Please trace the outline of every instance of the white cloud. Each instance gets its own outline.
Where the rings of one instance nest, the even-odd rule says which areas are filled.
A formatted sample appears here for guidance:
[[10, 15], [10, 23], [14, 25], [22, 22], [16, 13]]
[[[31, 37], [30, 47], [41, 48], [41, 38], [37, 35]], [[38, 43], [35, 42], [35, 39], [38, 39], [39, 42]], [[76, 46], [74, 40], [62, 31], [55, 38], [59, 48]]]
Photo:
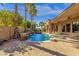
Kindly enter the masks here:
[[37, 16], [43, 16], [53, 14], [58, 14], [62, 12], [62, 10], [58, 9], [52, 9], [52, 8], [48, 6], [44, 6], [38, 5], [36, 6], [38, 11]]
[[36, 6], [38, 11], [46, 11], [44, 10], [48, 11], [51, 11], [52, 9], [48, 6], [44, 6], [38, 5]]

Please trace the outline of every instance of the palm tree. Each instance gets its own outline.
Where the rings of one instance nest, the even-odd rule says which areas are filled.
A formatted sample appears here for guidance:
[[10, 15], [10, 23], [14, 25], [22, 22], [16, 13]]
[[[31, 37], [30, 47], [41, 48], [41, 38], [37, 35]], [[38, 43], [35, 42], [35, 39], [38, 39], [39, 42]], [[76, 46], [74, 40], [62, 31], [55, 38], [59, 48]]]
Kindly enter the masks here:
[[27, 5], [28, 4], [24, 3], [24, 8], [25, 20], [24, 28], [24, 32], [26, 32], [26, 26], [27, 28], [26, 19], [26, 15], [27, 9]]
[[14, 7], [15, 19], [14, 17], [15, 24], [14, 35], [15, 38], [19, 36], [19, 32], [18, 25], [18, 4], [16, 3], [14, 4], [15, 8]]
[[31, 16], [31, 26], [30, 29], [31, 27], [31, 32], [34, 31], [34, 17], [37, 13], [36, 6], [33, 4], [30, 5], [29, 13]]
[[31, 3], [24, 3], [24, 10], [25, 20], [24, 29], [25, 27], [24, 32], [26, 32], [27, 25], [26, 22], [27, 18], [26, 20], [26, 13], [30, 11], [29, 10], [31, 5]]

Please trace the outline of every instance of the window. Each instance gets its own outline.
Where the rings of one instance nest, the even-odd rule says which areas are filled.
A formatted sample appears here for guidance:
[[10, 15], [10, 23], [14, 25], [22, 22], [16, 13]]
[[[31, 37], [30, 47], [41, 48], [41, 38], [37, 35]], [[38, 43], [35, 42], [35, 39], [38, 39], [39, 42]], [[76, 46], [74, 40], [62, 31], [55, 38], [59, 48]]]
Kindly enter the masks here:
[[73, 22], [73, 32], [79, 32], [79, 21], [75, 21], [77, 22]]
[[65, 24], [62, 29], [62, 32], [65, 32]]

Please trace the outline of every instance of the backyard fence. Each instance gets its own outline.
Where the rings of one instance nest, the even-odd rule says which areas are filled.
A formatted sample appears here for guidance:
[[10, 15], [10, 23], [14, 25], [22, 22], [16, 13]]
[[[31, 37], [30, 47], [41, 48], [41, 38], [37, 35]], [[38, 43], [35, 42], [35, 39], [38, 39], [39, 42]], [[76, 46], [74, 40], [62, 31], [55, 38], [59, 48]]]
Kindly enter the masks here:
[[14, 32], [14, 28], [13, 27], [9, 27], [3, 26], [1, 27], [0, 25], [0, 40], [8, 40], [13, 36]]

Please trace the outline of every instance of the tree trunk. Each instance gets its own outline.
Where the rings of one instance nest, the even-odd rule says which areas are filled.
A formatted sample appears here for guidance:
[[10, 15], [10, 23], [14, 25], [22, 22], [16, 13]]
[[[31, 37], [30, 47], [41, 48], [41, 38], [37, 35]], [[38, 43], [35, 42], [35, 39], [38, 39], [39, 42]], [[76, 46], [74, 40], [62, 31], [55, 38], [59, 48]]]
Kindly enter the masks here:
[[24, 28], [24, 32], [26, 32], [26, 26], [27, 28], [26, 21], [26, 11], [25, 14], [25, 19]]
[[27, 26], [26, 21], [26, 13], [27, 9], [26, 8], [26, 4], [24, 2], [24, 7], [25, 19], [24, 30], [25, 33], [26, 31]]
[[14, 38], [19, 38], [19, 33], [18, 22], [18, 6], [16, 2], [15, 4], [15, 19], [14, 17], [15, 21], [15, 25], [14, 34]]
[[31, 15], [31, 28], [30, 26], [31, 32], [34, 32], [34, 28], [33, 17]]

